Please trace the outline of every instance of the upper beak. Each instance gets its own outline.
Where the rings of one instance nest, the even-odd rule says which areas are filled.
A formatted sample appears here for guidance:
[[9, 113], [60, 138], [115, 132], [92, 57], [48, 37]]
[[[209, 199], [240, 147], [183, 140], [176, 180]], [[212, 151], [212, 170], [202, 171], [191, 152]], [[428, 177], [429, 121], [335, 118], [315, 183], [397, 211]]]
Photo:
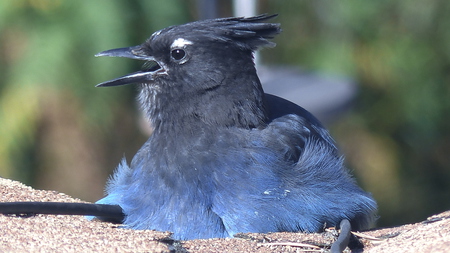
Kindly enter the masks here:
[[97, 57], [102, 56], [119, 57], [123, 57], [140, 60], [144, 60], [153, 63], [150, 68], [125, 75], [121, 77], [98, 84], [96, 87], [100, 87], [115, 86], [124, 85], [134, 83], [142, 83], [154, 80], [154, 75], [162, 70], [162, 66], [155, 60], [153, 56], [146, 55], [141, 46], [137, 46], [124, 48], [120, 48], [108, 50], [101, 52], [95, 55]]

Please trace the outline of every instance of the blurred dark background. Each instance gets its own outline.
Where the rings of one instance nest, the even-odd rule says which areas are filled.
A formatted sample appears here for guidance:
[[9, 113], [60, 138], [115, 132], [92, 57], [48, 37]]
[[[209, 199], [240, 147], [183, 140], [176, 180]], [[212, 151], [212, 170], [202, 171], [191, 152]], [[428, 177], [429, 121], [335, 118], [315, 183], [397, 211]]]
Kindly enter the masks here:
[[[283, 33], [275, 39], [277, 48], [262, 50], [261, 61], [264, 65], [294, 66], [319, 75], [346, 77], [357, 85], [357, 92], [346, 112], [326, 123], [347, 158], [347, 164], [362, 187], [371, 192], [379, 203], [379, 226], [389, 226], [420, 221], [433, 214], [450, 209], [450, 112], [450, 2], [445, 0], [415, 1], [321, 1], [290, 1], [260, 0], [257, 13], [279, 13], [274, 22], [282, 23]], [[95, 58], [94, 54], [102, 50], [139, 44], [155, 31], [170, 25], [180, 24], [200, 19], [199, 1], [171, 0], [162, 1], [134, 0], [93, 1], [33, 0], [8, 0], [0, 2], [0, 176], [18, 180], [39, 189], [57, 190], [88, 201], [94, 201], [102, 197], [104, 186], [108, 176], [124, 156], [130, 160], [147, 138], [143, 121], [135, 103], [136, 87], [94, 88], [95, 84], [135, 70], [142, 63], [125, 59]], [[232, 2], [228, 1], [217, 1], [217, 17], [233, 16]], [[324, 95], [333, 89], [321, 89]]]

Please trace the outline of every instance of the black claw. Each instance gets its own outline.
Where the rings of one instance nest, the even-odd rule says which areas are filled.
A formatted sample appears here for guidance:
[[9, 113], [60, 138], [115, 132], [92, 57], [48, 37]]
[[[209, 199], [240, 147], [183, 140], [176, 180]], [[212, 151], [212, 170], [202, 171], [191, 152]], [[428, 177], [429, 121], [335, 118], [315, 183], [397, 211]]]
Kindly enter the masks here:
[[343, 252], [348, 245], [350, 240], [351, 234], [351, 225], [348, 219], [343, 219], [340, 224], [340, 233], [336, 241], [332, 244], [330, 253], [339, 253]]

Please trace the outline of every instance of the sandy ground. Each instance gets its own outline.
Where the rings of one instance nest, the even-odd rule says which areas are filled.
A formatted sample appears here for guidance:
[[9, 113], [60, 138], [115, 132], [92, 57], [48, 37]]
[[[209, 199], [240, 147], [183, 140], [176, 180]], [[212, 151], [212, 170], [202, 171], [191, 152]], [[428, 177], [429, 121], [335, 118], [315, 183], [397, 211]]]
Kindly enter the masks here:
[[[46, 215], [41, 215], [25, 218], [0, 215], [0, 230], [2, 234], [0, 241], [0, 252], [328, 252], [331, 244], [336, 238], [337, 231], [330, 229], [323, 233], [317, 234], [292, 233], [240, 234], [236, 238], [180, 241], [171, 240], [169, 232], [147, 231], [139, 231], [120, 228], [118, 225], [95, 221], [89, 221], [80, 216]], [[450, 211], [429, 217], [425, 222], [391, 228], [377, 229], [360, 233], [356, 237], [360, 240], [353, 243], [353, 249], [346, 248], [346, 252], [450, 252]], [[0, 178], [0, 202], [23, 201], [44, 201], [83, 202], [67, 195], [52, 191], [35, 190], [16, 181]]]

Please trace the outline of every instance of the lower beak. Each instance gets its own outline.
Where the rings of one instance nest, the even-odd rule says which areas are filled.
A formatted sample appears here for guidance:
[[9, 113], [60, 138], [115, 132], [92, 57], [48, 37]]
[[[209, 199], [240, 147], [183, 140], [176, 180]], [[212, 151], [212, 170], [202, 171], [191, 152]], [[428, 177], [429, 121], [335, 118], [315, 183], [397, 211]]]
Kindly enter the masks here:
[[162, 66], [155, 60], [153, 56], [146, 55], [141, 46], [136, 46], [132, 47], [122, 48], [107, 50], [99, 53], [94, 56], [98, 57], [101, 56], [118, 57], [122, 57], [140, 60], [145, 60], [150, 67], [140, 71], [136, 72], [108, 81], [100, 83], [95, 87], [104, 87], [124, 85], [128, 84], [137, 83], [143, 83], [153, 81], [156, 73], [163, 71]]

